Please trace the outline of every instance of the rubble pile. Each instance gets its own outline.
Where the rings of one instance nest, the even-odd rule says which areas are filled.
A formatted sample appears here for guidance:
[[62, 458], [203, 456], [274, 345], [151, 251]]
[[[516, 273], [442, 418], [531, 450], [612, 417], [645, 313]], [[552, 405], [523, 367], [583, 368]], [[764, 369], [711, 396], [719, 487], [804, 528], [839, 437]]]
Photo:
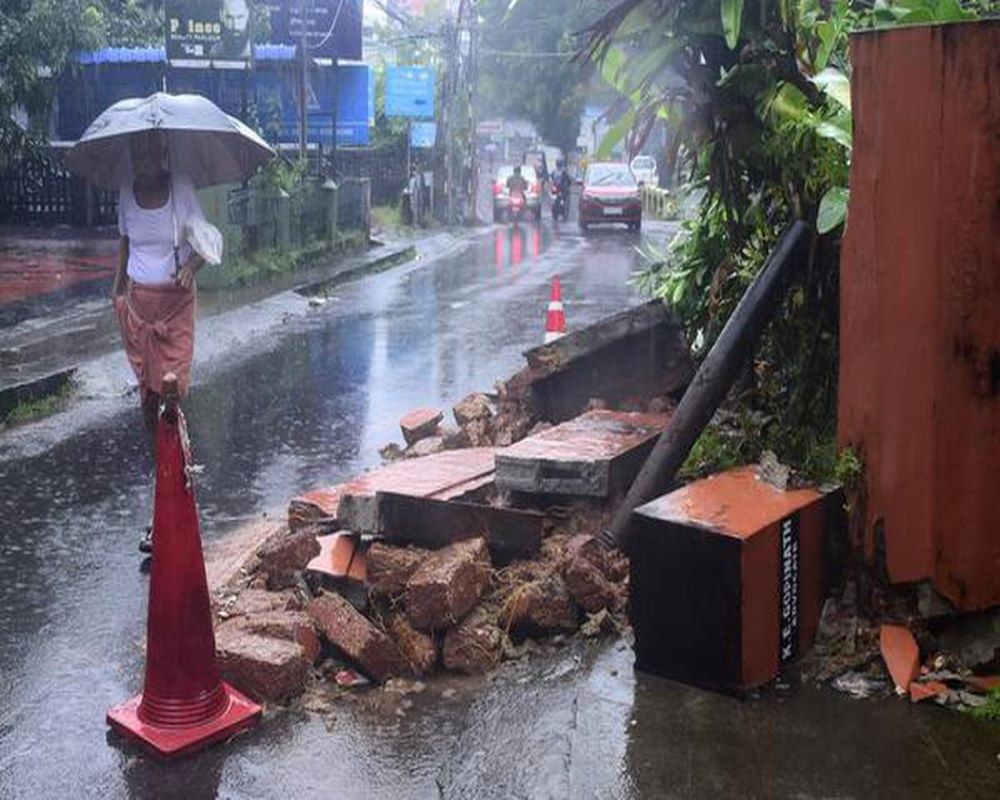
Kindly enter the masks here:
[[443, 425], [444, 412], [437, 409], [423, 408], [408, 412], [400, 422], [404, 443], [389, 442], [379, 450], [383, 463], [389, 463], [405, 458], [416, 458], [443, 451], [475, 447], [504, 447], [522, 439], [545, 423], [541, 421], [533, 406], [531, 394], [531, 371], [526, 369], [506, 381], [497, 384], [494, 395], [479, 392], [471, 393], [456, 403], [452, 410], [455, 426]]
[[960, 615], [940, 602], [928, 604], [926, 584], [880, 596], [878, 607], [863, 613], [858, 607], [855, 583], [848, 581], [843, 591], [825, 601], [815, 645], [802, 662], [802, 679], [826, 685], [857, 698], [900, 696], [915, 703], [928, 702], [960, 710], [981, 709], [1000, 697], [1000, 616], [996, 610], [976, 615]]
[[[453, 427], [445, 424], [445, 411], [431, 407], [415, 409], [399, 420], [403, 444], [389, 443], [380, 452], [386, 465], [336, 486], [320, 488], [290, 500], [287, 526], [259, 548], [251, 569], [215, 599], [217, 656], [224, 678], [259, 701], [284, 702], [302, 694], [302, 707], [323, 709], [329, 698], [374, 682], [391, 694], [406, 695], [439, 670], [476, 676], [493, 670], [501, 661], [523, 658], [539, 640], [625, 632], [631, 565], [621, 552], [608, 552], [596, 541], [674, 410], [676, 397], [694, 374], [683, 336], [659, 304], [650, 304], [526, 353], [528, 366], [488, 393], [470, 393], [452, 407]], [[823, 603], [816, 568], [802, 560], [815, 595], [810, 601], [812, 627], [799, 664], [803, 678], [860, 697], [897, 694], [965, 709], [999, 703], [1000, 614], [962, 639], [961, 618], [924, 595], [861, 612], [854, 582]], [[791, 488], [787, 470], [772, 456], [757, 468], [761, 481], [783, 493]], [[812, 547], [808, 525], [795, 536], [818, 559], [819, 547]]]
[[[469, 674], [487, 673], [503, 659], [524, 657], [538, 638], [625, 630], [628, 565], [623, 555], [606, 553], [593, 539], [607, 524], [623, 489], [669, 418], [675, 400], [694, 372], [678, 321], [657, 301], [620, 314], [525, 354], [528, 365], [488, 393], [470, 393], [451, 408], [454, 426], [447, 425], [442, 409], [422, 406], [400, 419], [401, 440], [380, 450], [385, 466], [337, 486], [317, 489], [290, 501], [287, 528], [261, 547], [241, 590], [216, 599], [219, 658], [227, 680], [260, 700], [284, 701], [311, 685], [350, 686], [426, 676], [440, 669]], [[505, 489], [497, 478], [496, 454], [543, 432], [547, 435], [508, 468], [568, 475], [568, 483], [523, 480], [517, 489]]]
[[[371, 543], [366, 552], [367, 573], [362, 592], [341, 591], [328, 587], [310, 591], [302, 577], [312, 551], [289, 545], [301, 535], [283, 531], [260, 552], [282, 552], [281, 569], [289, 568], [288, 553], [300, 553], [295, 589], [254, 588], [262, 575], [269, 584], [268, 559], [261, 558], [257, 572], [246, 577], [247, 587], [216, 599], [218, 663], [225, 679], [261, 702], [285, 702], [305, 692], [311, 680], [340, 682], [344, 670], [356, 670], [372, 682], [383, 685], [392, 678], [421, 678], [441, 669], [467, 674], [482, 674], [495, 668], [502, 659], [523, 657], [526, 641], [553, 635], [571, 635], [585, 625], [585, 635], [626, 628], [625, 611], [627, 564], [622, 556], [605, 553], [592, 538], [608, 513], [588, 505], [577, 510], [557, 509], [537, 558], [495, 565], [484, 537], [467, 538], [434, 550], [379, 541]], [[345, 679], [348, 686], [366, 682]]]

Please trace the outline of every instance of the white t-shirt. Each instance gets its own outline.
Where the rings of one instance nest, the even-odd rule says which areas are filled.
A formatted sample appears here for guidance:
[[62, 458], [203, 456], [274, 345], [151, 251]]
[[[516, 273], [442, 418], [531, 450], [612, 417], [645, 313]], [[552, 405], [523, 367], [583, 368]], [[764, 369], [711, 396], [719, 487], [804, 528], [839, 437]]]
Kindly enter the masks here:
[[174, 248], [174, 226], [176, 221], [177, 239], [179, 243], [179, 255], [181, 265], [190, 257], [192, 250], [184, 238], [183, 230], [186, 221], [192, 217], [204, 218], [193, 183], [186, 176], [178, 175], [171, 179], [170, 194], [166, 202], [159, 208], [147, 209], [139, 206], [134, 196], [131, 177], [122, 183], [119, 194], [118, 219], [119, 234], [129, 238], [128, 277], [139, 284], [161, 284], [172, 283], [175, 277]]

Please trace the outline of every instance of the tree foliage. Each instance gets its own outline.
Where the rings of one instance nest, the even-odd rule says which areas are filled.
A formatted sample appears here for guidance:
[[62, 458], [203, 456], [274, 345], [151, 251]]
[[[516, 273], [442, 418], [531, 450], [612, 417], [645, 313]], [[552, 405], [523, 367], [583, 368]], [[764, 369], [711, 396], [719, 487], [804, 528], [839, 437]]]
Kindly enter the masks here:
[[769, 329], [752, 372], [754, 389], [746, 398], [753, 422], [745, 436], [799, 464], [809, 461], [809, 450], [833, 441], [838, 344], [838, 269], [840, 237], [847, 209], [852, 124], [848, 77], [848, 32], [856, 28], [877, 25], [963, 19], [982, 12], [992, 0], [894, 0], [662, 0], [617, 0], [591, 28], [579, 59], [599, 63], [601, 75], [623, 98], [625, 124], [612, 129], [609, 137], [633, 135], [656, 119], [668, 119], [672, 132], [668, 161], [681, 160], [693, 185], [703, 192], [698, 213], [666, 252], [647, 252], [652, 266], [641, 278], [642, 286], [671, 303], [682, 316], [690, 336], [703, 350], [710, 346], [787, 224], [795, 218], [814, 222], [818, 229], [803, 280], [790, 294], [783, 312]]
[[135, 0], [5, 0], [0, 6], [0, 166], [12, 159], [27, 157], [41, 158], [36, 141], [45, 134], [44, 126], [53, 97], [56, 79], [67, 67], [74, 53], [107, 45], [139, 45], [158, 44], [162, 36], [162, 4], [158, 2], [139, 2]]
[[543, 3], [533, 2], [512, 3], [508, 0], [478, 0], [477, 10], [481, 18], [481, 68], [477, 95], [480, 116], [522, 118], [532, 122], [544, 140], [565, 150], [575, 147], [586, 94], [587, 82], [593, 70], [589, 64], [582, 69], [572, 58], [578, 46], [577, 34], [595, 21], [607, 5], [596, 0], [547, 0]]
[[89, 4], [100, 18], [99, 24], [102, 36], [102, 44], [107, 46], [134, 47], [162, 46], [164, 37], [164, 8], [162, 0], [103, 0], [103, 2]]

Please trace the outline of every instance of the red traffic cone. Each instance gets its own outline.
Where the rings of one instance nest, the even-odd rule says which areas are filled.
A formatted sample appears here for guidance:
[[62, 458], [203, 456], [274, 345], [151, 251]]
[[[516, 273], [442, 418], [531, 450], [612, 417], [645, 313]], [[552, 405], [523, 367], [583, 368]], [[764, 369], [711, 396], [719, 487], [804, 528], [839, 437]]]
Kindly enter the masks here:
[[549, 343], [566, 334], [566, 327], [563, 303], [561, 299], [561, 285], [559, 276], [554, 276], [552, 284], [550, 301], [548, 307], [546, 327], [544, 342]]
[[[201, 545], [196, 504], [187, 468], [190, 461], [184, 418], [174, 400], [167, 400], [159, 419], [157, 431], [157, 466], [153, 530], [153, 557], [150, 581], [145, 682], [142, 694], [108, 711], [107, 720], [113, 729], [137, 740], [156, 754], [167, 758], [194, 751], [252, 725], [261, 714], [261, 708], [221, 680], [216, 661], [211, 609]], [[165, 398], [176, 393], [166, 376], [163, 383]]]

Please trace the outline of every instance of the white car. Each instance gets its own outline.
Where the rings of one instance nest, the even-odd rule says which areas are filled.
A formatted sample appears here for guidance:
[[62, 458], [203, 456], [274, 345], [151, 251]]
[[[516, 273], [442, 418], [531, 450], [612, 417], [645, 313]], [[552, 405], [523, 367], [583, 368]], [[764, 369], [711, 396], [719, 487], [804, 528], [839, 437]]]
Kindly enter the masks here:
[[652, 156], [642, 155], [638, 155], [631, 161], [630, 168], [634, 177], [639, 184], [644, 184], [654, 187], [658, 187], [659, 183], [656, 160]]

